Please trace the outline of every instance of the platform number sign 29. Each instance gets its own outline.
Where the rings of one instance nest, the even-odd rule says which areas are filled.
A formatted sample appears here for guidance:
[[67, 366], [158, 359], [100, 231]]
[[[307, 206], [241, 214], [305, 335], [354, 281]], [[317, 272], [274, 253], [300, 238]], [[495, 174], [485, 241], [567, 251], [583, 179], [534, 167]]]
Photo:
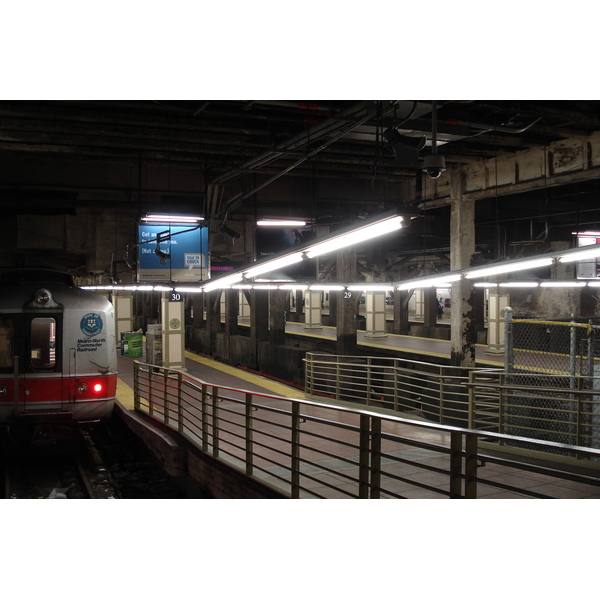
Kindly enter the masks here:
[[182, 293], [175, 291], [171, 291], [169, 297], [169, 302], [183, 302], [184, 298]]
[[351, 299], [352, 297], [352, 292], [348, 290], [344, 290], [343, 294], [343, 298], [346, 299]]

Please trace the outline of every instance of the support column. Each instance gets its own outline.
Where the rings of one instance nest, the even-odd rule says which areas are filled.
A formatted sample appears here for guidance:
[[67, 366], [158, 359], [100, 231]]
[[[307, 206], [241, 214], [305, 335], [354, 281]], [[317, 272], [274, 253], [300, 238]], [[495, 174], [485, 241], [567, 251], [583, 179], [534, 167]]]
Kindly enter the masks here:
[[494, 354], [504, 354], [505, 346], [505, 334], [504, 309], [510, 305], [510, 294], [504, 294], [490, 293], [488, 305], [488, 346], [487, 353]]
[[227, 336], [232, 336], [238, 334], [239, 292], [237, 289], [228, 289], [224, 291], [225, 299], [225, 332]]
[[409, 318], [409, 310], [410, 290], [396, 290], [394, 291], [393, 302], [393, 327], [392, 332], [397, 335], [409, 335], [410, 331]]
[[[330, 298], [332, 293], [338, 294], [337, 317], [337, 344], [336, 353], [339, 355], [357, 355], [357, 322], [356, 315], [358, 311], [358, 304], [354, 294], [349, 298], [343, 298], [343, 292], [330, 292]], [[356, 280], [357, 273], [356, 264], [356, 253], [354, 248], [339, 250], [337, 254], [337, 278], [338, 282], [351, 282]]]
[[184, 325], [185, 321], [184, 306], [184, 302], [169, 302], [169, 292], [162, 292], [161, 309], [161, 315], [163, 336], [162, 353], [162, 360], [163, 366], [170, 368], [185, 369], [185, 343], [184, 334], [185, 330]]
[[379, 291], [367, 291], [365, 306], [366, 312], [365, 337], [372, 338], [383, 338], [387, 337], [386, 324], [386, 293]]
[[[475, 206], [474, 201], [464, 199], [465, 178], [463, 172], [459, 169], [453, 169], [451, 173], [451, 187], [450, 252], [451, 270], [458, 270], [470, 267], [475, 249]], [[452, 284], [451, 297], [452, 306], [451, 317], [451, 364], [457, 366], [475, 366], [475, 351], [476, 335], [474, 315], [474, 306], [473, 283], [468, 279], [464, 278]]]
[[305, 305], [304, 309], [305, 315], [305, 322], [304, 329], [322, 329], [322, 317], [321, 304], [322, 292], [318, 291], [306, 290], [305, 295]]
[[272, 345], [281, 345], [285, 344], [285, 313], [288, 307], [287, 303], [288, 299], [288, 292], [280, 290], [271, 290], [269, 293], [269, 340]]
[[268, 341], [269, 337], [269, 298], [267, 290], [251, 290], [250, 295], [250, 338], [256, 342]]
[[206, 351], [211, 355], [214, 355], [215, 351], [217, 334], [221, 331], [221, 298], [222, 290], [217, 290], [205, 294], [206, 327], [207, 329], [207, 347]]
[[125, 295], [113, 296], [113, 305], [115, 310], [116, 336], [116, 343], [117, 347], [120, 347], [121, 339], [121, 333], [133, 331], [133, 299], [131, 293], [126, 292]]
[[424, 326], [428, 328], [432, 328], [436, 326], [437, 320], [437, 300], [436, 289], [432, 287], [423, 289], [423, 318]]

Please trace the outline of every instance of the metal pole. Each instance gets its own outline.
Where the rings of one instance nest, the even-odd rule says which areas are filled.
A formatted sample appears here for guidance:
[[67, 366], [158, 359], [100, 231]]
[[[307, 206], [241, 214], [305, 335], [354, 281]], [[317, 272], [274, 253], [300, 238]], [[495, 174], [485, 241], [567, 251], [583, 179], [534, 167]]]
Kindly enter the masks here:
[[507, 373], [512, 373], [514, 366], [513, 337], [513, 328], [512, 321], [513, 313], [512, 308], [507, 306], [504, 310], [505, 337], [504, 360], [505, 366], [504, 371]]
[[360, 415], [359, 464], [359, 498], [364, 499], [369, 498], [369, 459], [370, 451], [369, 447], [370, 427], [370, 417], [367, 415]]
[[300, 404], [295, 401], [292, 405], [291, 416], [292, 420], [291, 427], [291, 498], [300, 498]]
[[252, 417], [252, 394], [248, 393], [245, 396], [245, 426], [246, 448], [246, 475], [251, 476], [253, 472], [253, 440]]

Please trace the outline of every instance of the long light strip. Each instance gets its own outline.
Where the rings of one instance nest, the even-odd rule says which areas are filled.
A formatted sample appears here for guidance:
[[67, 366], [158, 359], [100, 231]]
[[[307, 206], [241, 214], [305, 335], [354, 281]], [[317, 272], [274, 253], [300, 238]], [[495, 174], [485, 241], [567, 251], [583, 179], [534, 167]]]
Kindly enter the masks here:
[[262, 274], [280, 269], [302, 261], [303, 259], [303, 255], [300, 251], [292, 254], [283, 256], [283, 257], [265, 262], [244, 271], [242, 275], [246, 278], [251, 278]]
[[397, 290], [405, 290], [428, 287], [446, 287], [453, 282], [461, 279], [461, 274], [452, 274], [454, 275], [438, 276], [432, 278], [403, 282], [397, 286]]
[[500, 287], [507, 288], [531, 288], [538, 287], [538, 282], [532, 281], [513, 281], [511, 282], [503, 282], [499, 284]]
[[504, 264], [500, 264], [489, 267], [484, 267], [471, 270], [465, 270], [464, 275], [469, 279], [519, 271], [533, 269], [553, 264], [554, 259], [551, 257], [542, 258], [512, 262], [508, 262]]
[[584, 287], [588, 284], [584, 281], [570, 280], [571, 281], [555, 280], [551, 280], [547, 281], [543, 281], [540, 283], [540, 287], [551, 288], [571, 288]]
[[395, 216], [371, 225], [365, 226], [323, 242], [314, 244], [305, 251], [308, 258], [312, 258], [372, 239], [391, 232], [399, 230], [403, 227], [403, 216]]
[[196, 216], [172, 215], [168, 215], [152, 214], [141, 218], [142, 221], [150, 222], [167, 223], [197, 223], [204, 220], [204, 217]]
[[584, 246], [580, 249], [574, 250], [568, 253], [558, 256], [558, 261], [563, 263], [586, 260], [588, 259], [600, 257], [600, 244], [596, 244], [592, 246]]
[[286, 227], [306, 227], [306, 221], [298, 220], [277, 220], [265, 219], [264, 220], [260, 220], [255, 223], [259, 226]]

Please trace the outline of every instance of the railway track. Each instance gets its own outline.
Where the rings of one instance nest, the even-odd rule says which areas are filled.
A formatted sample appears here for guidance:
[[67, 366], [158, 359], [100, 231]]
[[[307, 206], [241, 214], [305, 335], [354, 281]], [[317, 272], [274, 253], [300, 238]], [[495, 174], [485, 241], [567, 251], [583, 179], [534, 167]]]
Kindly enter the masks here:
[[2, 462], [2, 497], [8, 499], [85, 499], [118, 498], [119, 496], [111, 480], [110, 475], [101, 462], [99, 455], [95, 454], [84, 433], [84, 442], [82, 450], [63, 454], [10, 456], [4, 458]]
[[187, 481], [175, 481], [166, 474], [154, 456], [120, 419], [113, 415], [109, 423], [97, 427], [90, 432], [80, 431], [80, 442], [76, 451], [71, 450], [60, 453], [54, 450], [41, 451], [30, 455], [0, 454], [0, 498], [27, 499], [153, 499], [204, 498], [208, 497]]

